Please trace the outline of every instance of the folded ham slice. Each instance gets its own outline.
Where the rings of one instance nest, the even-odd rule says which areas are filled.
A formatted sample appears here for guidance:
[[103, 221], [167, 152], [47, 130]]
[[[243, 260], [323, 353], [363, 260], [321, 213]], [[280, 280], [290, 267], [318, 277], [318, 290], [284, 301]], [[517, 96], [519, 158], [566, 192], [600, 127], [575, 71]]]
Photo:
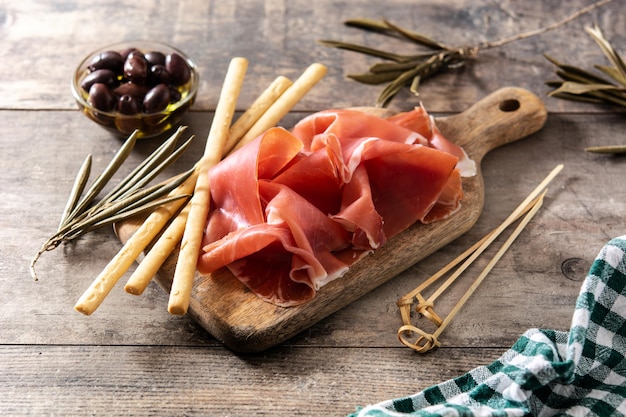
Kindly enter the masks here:
[[471, 160], [463, 148], [451, 142], [444, 137], [439, 130], [436, 125], [433, 118], [427, 113], [422, 105], [409, 112], [401, 112], [386, 119], [400, 126], [402, 126], [419, 133], [428, 139], [429, 146], [457, 156], [459, 160], [457, 164], [461, 176], [466, 177], [471, 177], [477, 174], [475, 162]]
[[446, 218], [458, 210], [462, 196], [460, 163], [467, 164], [463, 150], [445, 139], [422, 107], [387, 120], [364, 112], [353, 110], [327, 110], [304, 118], [291, 131], [281, 128], [272, 128], [221, 162], [209, 172], [212, 200], [197, 269], [205, 275], [225, 266], [252, 291], [264, 300], [280, 306], [298, 305], [312, 298], [322, 286], [340, 277], [361, 257], [382, 246], [392, 237], [417, 222], [427, 223]]

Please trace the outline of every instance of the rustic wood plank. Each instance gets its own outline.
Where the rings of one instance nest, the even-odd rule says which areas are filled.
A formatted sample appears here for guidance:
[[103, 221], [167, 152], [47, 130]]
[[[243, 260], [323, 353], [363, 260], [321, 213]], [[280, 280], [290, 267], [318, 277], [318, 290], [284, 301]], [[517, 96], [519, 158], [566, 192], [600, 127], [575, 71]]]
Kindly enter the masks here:
[[[69, 91], [70, 74], [86, 54], [106, 44], [135, 39], [159, 40], [171, 43], [188, 53], [198, 61], [202, 82], [195, 109], [206, 110], [215, 107], [228, 61], [233, 55], [250, 58], [249, 83], [243, 92], [240, 108], [250, 104], [257, 93], [253, 87], [268, 85], [278, 73], [294, 78], [312, 62], [318, 61], [330, 66], [326, 80], [297, 106], [303, 110], [373, 104], [379, 89], [360, 85], [346, 79], [346, 74], [362, 72], [376, 61], [350, 52], [334, 50], [317, 44], [317, 40], [327, 38], [378, 46], [402, 52], [412, 50], [411, 46], [386, 37], [363, 33], [343, 26], [343, 20], [361, 17], [377, 19], [384, 17], [400, 25], [420, 31], [449, 44], [463, 46], [472, 43], [497, 40], [548, 25], [591, 3], [587, 0], [563, 2], [500, 2], [455, 0], [440, 4], [429, 1], [396, 0], [383, 2], [359, 1], [341, 2], [311, 1], [199, 2], [194, 0], [157, 2], [138, 0], [130, 7], [115, 0], [104, 0], [88, 7], [80, 2], [69, 3], [8, 0], [1, 5], [3, 41], [0, 52], [11, 64], [0, 67], [0, 109], [74, 109], [75, 105]], [[624, 41], [624, 23], [619, 1], [614, 2], [557, 31], [484, 52], [462, 69], [443, 75], [436, 83], [424, 83], [421, 97], [433, 112], [460, 112], [489, 92], [510, 85], [528, 89], [542, 96], [549, 90], [543, 82], [554, 78], [554, 68], [542, 55], [546, 53], [579, 65], [604, 59], [602, 54], [581, 28], [599, 21], [609, 39]], [[546, 102], [550, 111], [607, 111], [603, 109], [551, 99]], [[418, 104], [418, 99], [404, 92], [394, 107], [406, 108]]]
[[[111, 230], [101, 230], [74, 244], [44, 255], [39, 265], [41, 280], [33, 283], [27, 270], [31, 257], [56, 225], [76, 171], [87, 153], [93, 153], [95, 169], [103, 167], [119, 146], [120, 140], [97, 128], [78, 112], [69, 91], [70, 73], [84, 55], [106, 43], [143, 38], [169, 42], [193, 55], [201, 66], [202, 84], [198, 101], [186, 121], [198, 138], [186, 156], [168, 172], [175, 173], [191, 165], [202, 151], [228, 61], [237, 54], [250, 59], [250, 66], [239, 108], [243, 110], [278, 73], [294, 78], [314, 60], [328, 65], [329, 73], [282, 123], [289, 125], [311, 110], [373, 104], [379, 89], [350, 82], [345, 75], [362, 71], [376, 60], [316, 45], [316, 39], [327, 38], [378, 45], [391, 49], [410, 48], [395, 41], [343, 27], [342, 20], [355, 17], [386, 18], [455, 45], [497, 39], [548, 24], [592, 2], [452, 0], [446, 2], [401, 0], [307, 1], [136, 1], [128, 5], [116, 0], [62, 2], [5, 0], [0, 6], [0, 57], [0, 149], [0, 414], [20, 416], [43, 415], [346, 415], [356, 406], [406, 395], [494, 360], [529, 327], [568, 329], [578, 289], [594, 256], [610, 238], [624, 234], [626, 191], [623, 184], [623, 158], [584, 153], [585, 146], [624, 143], [625, 119], [613, 109], [566, 102], [546, 97], [545, 81], [554, 78], [554, 69], [542, 56], [543, 52], [583, 67], [605, 59], [582, 27], [597, 22], [620, 51], [624, 50], [626, 23], [622, 2], [615, 1], [570, 25], [553, 32], [480, 54], [478, 59], [423, 86], [419, 99], [403, 92], [393, 109], [409, 109], [421, 99], [429, 111], [439, 115], [456, 114], [493, 90], [509, 85], [525, 88], [543, 97], [550, 114], [542, 132], [488, 154], [482, 163], [486, 191], [484, 213], [469, 232], [385, 284], [277, 347], [261, 354], [241, 356], [226, 349], [188, 317], [171, 317], [166, 312], [167, 295], [154, 283], [141, 298], [130, 298], [118, 287], [93, 317], [84, 317], [72, 310], [75, 301], [120, 246]], [[566, 167], [551, 187], [545, 205], [440, 338], [443, 347], [422, 357], [399, 345], [395, 334], [400, 322], [395, 301], [501, 222], [538, 181], [559, 162]], [[142, 141], [130, 159], [137, 162], [157, 145], [157, 141]], [[438, 306], [445, 313], [464, 289], [461, 283]]]
[[[565, 168], [550, 190], [544, 207], [444, 334], [443, 343], [447, 346], [506, 346], [528, 327], [543, 326], [567, 329], [583, 272], [574, 280], [566, 278], [561, 271], [563, 262], [573, 258], [584, 271], [607, 240], [623, 233], [625, 191], [621, 183], [623, 167], [620, 158], [584, 153], [585, 146], [620, 143], [625, 121], [621, 116], [550, 115], [543, 130], [529, 138], [493, 151], [483, 162], [486, 191], [484, 212], [474, 228], [465, 235], [377, 290], [299, 335], [288, 343], [300, 345], [397, 346], [395, 332], [399, 323], [395, 301], [500, 223], [556, 163], [565, 162]], [[0, 175], [0, 204], [4, 214], [0, 221], [0, 239], [3, 243], [3, 253], [13, 254], [2, 259], [0, 287], [5, 315], [0, 315], [0, 343], [31, 343], [176, 344], [181, 342], [203, 345], [217, 344], [187, 318], [172, 318], [165, 311], [166, 299], [160, 288], [153, 285], [144, 297], [131, 298], [117, 288], [93, 317], [85, 318], [71, 310], [75, 301], [120, 246], [110, 230], [102, 230], [69, 247], [45, 254], [39, 263], [40, 281], [34, 284], [28, 273], [28, 261], [56, 225], [76, 170], [87, 152], [97, 152], [96, 164], [102, 167], [117, 148], [119, 141], [103, 131], [88, 129], [87, 121], [75, 112], [0, 112], [0, 144], [6, 157]], [[189, 120], [199, 136], [207, 122], [205, 114], [193, 114]], [[135, 158], [139, 158], [153, 143], [141, 142]], [[33, 138], [32, 127], [37, 125], [41, 134]], [[14, 317], [20, 317], [19, 326], [14, 324]], [[191, 164], [191, 155], [182, 164]], [[488, 306], [477, 300], [490, 300]]]
[[505, 351], [497, 349], [445, 349], [445, 360], [432, 355], [419, 355], [403, 350], [315, 348], [309, 349], [277, 349], [262, 355], [238, 356], [222, 349], [181, 347], [75, 346], [5, 346], [0, 348], [0, 386], [8, 395], [0, 395], [0, 410], [4, 415], [21, 416], [46, 415], [122, 415], [145, 416], [161, 415], [236, 416], [284, 416], [345, 415], [354, 411], [355, 407], [410, 394], [437, 383], [462, 374], [477, 366], [490, 363]]

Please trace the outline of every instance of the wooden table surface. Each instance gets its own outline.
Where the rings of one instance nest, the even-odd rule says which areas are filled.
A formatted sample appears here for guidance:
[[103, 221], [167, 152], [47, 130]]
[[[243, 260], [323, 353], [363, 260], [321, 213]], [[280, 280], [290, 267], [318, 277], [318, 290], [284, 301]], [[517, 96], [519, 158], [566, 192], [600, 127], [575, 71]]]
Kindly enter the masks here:
[[[616, 0], [555, 31], [483, 52], [465, 67], [424, 83], [419, 99], [403, 92], [389, 108], [408, 111], [421, 100], [429, 111], [441, 116], [461, 112], [479, 99], [504, 86], [523, 87], [542, 97], [549, 114], [545, 128], [532, 136], [488, 153], [482, 165], [486, 188], [485, 208], [478, 222], [468, 233], [362, 298], [278, 346], [257, 354], [237, 354], [227, 349], [191, 319], [167, 314], [167, 294], [153, 282], [141, 298], [128, 295], [118, 285], [95, 314], [87, 318], [72, 309], [78, 298], [121, 246], [110, 228], [99, 230], [72, 244], [44, 254], [38, 264], [39, 282], [29, 276], [29, 261], [56, 226], [79, 165], [88, 153], [93, 155], [95, 170], [104, 166], [120, 146], [120, 140], [87, 120], [77, 109], [68, 87], [72, 70], [87, 53], [106, 44], [135, 39], [163, 40], [189, 53], [198, 63], [202, 80], [198, 100], [183, 121], [199, 139], [170, 173], [189, 167], [202, 151], [228, 62], [234, 55], [248, 58], [250, 64], [237, 109], [244, 110], [270, 81], [280, 74], [295, 78], [313, 61], [328, 65], [328, 74], [280, 124], [289, 127], [305, 114], [332, 107], [372, 105], [380, 89], [351, 82], [345, 75], [364, 70], [374, 59], [318, 45], [317, 39], [335, 39], [406, 51], [411, 47], [391, 39], [345, 27], [342, 22], [354, 17], [385, 18], [450, 44], [463, 45], [502, 38], [551, 24], [592, 3], [588, 0], [500, 1], [321, 0], [161, 1], [3, 1], [0, 5], [0, 144], [0, 210], [0, 414], [15, 416], [64, 415], [343, 416], [359, 406], [410, 394], [493, 361], [528, 328], [537, 327], [567, 330], [579, 288], [595, 256], [608, 240], [625, 233], [626, 198], [624, 158], [586, 153], [584, 147], [626, 143], [626, 115], [614, 108], [562, 101], [547, 96], [545, 82], [555, 78], [553, 66], [543, 57], [544, 53], [582, 67], [607, 62], [584, 28], [596, 22], [619, 51], [626, 52], [626, 17], [623, 0]], [[396, 301], [500, 223], [555, 166], [562, 163], [565, 169], [551, 184], [544, 206], [441, 336], [442, 347], [421, 356], [398, 343], [396, 332], [401, 323]], [[157, 146], [157, 140], [144, 140], [130, 158], [136, 163]], [[461, 283], [438, 306], [446, 312], [465, 289]], [[477, 269], [488, 261], [479, 259]]]

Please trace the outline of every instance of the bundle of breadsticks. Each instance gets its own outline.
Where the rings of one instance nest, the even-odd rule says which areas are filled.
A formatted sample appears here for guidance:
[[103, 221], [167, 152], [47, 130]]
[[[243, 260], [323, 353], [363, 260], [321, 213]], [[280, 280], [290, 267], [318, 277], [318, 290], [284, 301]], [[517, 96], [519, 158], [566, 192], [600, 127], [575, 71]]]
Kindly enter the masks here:
[[191, 195], [191, 199], [181, 199], [160, 206], [150, 214], [83, 294], [74, 306], [76, 310], [86, 315], [93, 314], [119, 280], [155, 239], [159, 236], [130, 277], [124, 288], [128, 293], [138, 295], [142, 293], [157, 272], [176, 248], [180, 246], [167, 311], [180, 316], [187, 312], [191, 295], [198, 256], [200, 251], [206, 217], [210, 203], [210, 188], [207, 172], [230, 152], [251, 141], [280, 121], [315, 84], [323, 78], [327, 70], [322, 64], [312, 64], [294, 82], [281, 75], [273, 81], [241, 116], [233, 124], [233, 119], [248, 64], [246, 58], [236, 57], [231, 60], [224, 81], [206, 143], [203, 157], [195, 164], [193, 174], [171, 193], [178, 195]]

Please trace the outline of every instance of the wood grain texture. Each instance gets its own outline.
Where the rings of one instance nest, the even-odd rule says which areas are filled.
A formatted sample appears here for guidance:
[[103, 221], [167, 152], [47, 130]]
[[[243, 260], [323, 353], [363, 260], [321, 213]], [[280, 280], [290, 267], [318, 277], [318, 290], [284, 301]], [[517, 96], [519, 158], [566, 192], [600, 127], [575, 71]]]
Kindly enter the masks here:
[[[353, 412], [357, 405], [366, 405], [408, 392], [412, 393], [438, 382], [441, 377], [457, 375], [469, 371], [478, 364], [491, 362], [503, 353], [496, 349], [470, 352], [455, 349], [447, 350], [448, 360], [444, 363], [427, 356], [417, 357], [404, 350], [312, 348], [308, 349], [279, 349], [263, 355], [240, 357], [222, 349], [175, 347], [153, 347], [141, 349], [109, 346], [80, 347], [68, 346], [33, 346], [25, 348], [8, 347], [0, 351], [0, 385], [12, 395], [0, 397], [0, 408], [4, 415], [21, 416], [61, 415], [66, 416], [105, 415], [147, 416], [164, 415], [170, 416], [191, 415], [214, 416], [342, 416]], [[87, 363], [90, 373], [76, 374], [77, 369], [85, 368]], [[232, 370], [247, 368], [245, 375]]]
[[[298, 105], [296, 110], [318, 110], [333, 105], [339, 107], [374, 104], [379, 88], [357, 84], [347, 80], [346, 75], [363, 72], [378, 60], [350, 52], [331, 49], [315, 43], [319, 39], [333, 39], [370, 45], [401, 52], [413, 50], [413, 46], [385, 36], [376, 36], [342, 26], [345, 20], [359, 17], [377, 19], [384, 17], [397, 24], [427, 34], [444, 43], [461, 46], [500, 39], [548, 25], [591, 3], [587, 0], [556, 2], [506, 0], [502, 2], [453, 0], [444, 3], [430, 0], [348, 1], [269, 0], [220, 2], [190, 0], [157, 2], [141, 0], [128, 7], [118, 0], [102, 0], [95, 5], [87, 0], [79, 0], [69, 4], [61, 1], [43, 1], [25, 2], [9, 0], [2, 2], [0, 28], [6, 35], [0, 49], [0, 56], [11, 57], [11, 64], [0, 67], [0, 109], [76, 109], [68, 90], [69, 76], [84, 56], [106, 44], [136, 39], [147, 39], [169, 43], [183, 50], [195, 59], [201, 69], [201, 84], [194, 110], [214, 110], [227, 61], [234, 56], [250, 57], [249, 73], [255, 75], [254, 82], [244, 89], [239, 109], [247, 108], [259, 92], [252, 87], [268, 85], [278, 73], [294, 79], [311, 62], [324, 62], [330, 67], [324, 88], [313, 91]], [[464, 67], [443, 74], [438, 82], [424, 81], [420, 98], [403, 91], [392, 107], [399, 109], [425, 101], [430, 112], [460, 112], [490, 92], [507, 85], [515, 85], [542, 95], [548, 91], [543, 82], [554, 77], [554, 68], [541, 54], [548, 53], [561, 60], [572, 59], [578, 66], [591, 59], [602, 60], [602, 54], [582, 30], [585, 25], [601, 22], [609, 38], [623, 41], [624, 18], [619, 0], [614, 2], [559, 30], [484, 52]], [[546, 103], [550, 111], [604, 111], [575, 103], [551, 100]]]
[[[543, 103], [537, 96], [523, 89], [510, 87], [499, 90], [484, 98], [464, 112], [439, 120], [438, 124], [446, 137], [464, 147], [478, 167], [477, 176], [463, 179], [464, 196], [460, 210], [448, 219], [427, 225], [417, 224], [392, 239], [383, 247], [353, 265], [346, 274], [323, 287], [313, 299], [301, 305], [287, 308], [276, 306], [259, 299], [224, 268], [210, 275], [196, 274], [188, 313], [205, 329], [231, 349], [241, 352], [253, 352], [263, 350], [285, 341], [315, 323], [349, 304], [468, 231], [479, 218], [484, 202], [484, 187], [480, 164], [485, 154], [493, 149], [530, 135], [543, 127], [547, 115]], [[156, 278], [165, 289], [170, 288], [178, 257], [176, 252], [164, 265]], [[123, 243], [136, 231], [137, 222], [117, 225], [117, 231]]]
[[[360, 298], [275, 347], [258, 354], [235, 354], [189, 317], [173, 317], [167, 313], [167, 294], [154, 282], [141, 297], [131, 297], [117, 286], [95, 314], [86, 318], [72, 310], [75, 301], [121, 246], [111, 230], [106, 228], [44, 255], [38, 264], [41, 281], [35, 282], [29, 277], [28, 262], [56, 226], [78, 167], [88, 153], [94, 154], [94, 171], [104, 168], [121, 142], [79, 114], [68, 89], [71, 70], [88, 52], [109, 43], [135, 39], [163, 40], [191, 54], [202, 67], [200, 97], [183, 121], [197, 138], [183, 157], [165, 175], [189, 169], [202, 152], [227, 64], [232, 56], [245, 56], [251, 63], [238, 110], [243, 110], [280, 73], [294, 78], [314, 60], [328, 65], [329, 73], [280, 124], [289, 127], [310, 112], [329, 108], [372, 105], [380, 88], [351, 83], [345, 76], [365, 69], [377, 60], [316, 45], [316, 39], [329, 38], [401, 50], [412, 49], [394, 39], [367, 34], [342, 26], [344, 19], [358, 17], [385, 18], [454, 45], [498, 39], [549, 24], [594, 1], [392, 0], [381, 2], [366, 0], [238, 0], [232, 1], [172, 0], [30, 1], [6, 0], [0, 3], [0, 57], [0, 229], [0, 414], [14, 416], [53, 415], [76, 416], [92, 415], [285, 416], [344, 416], [356, 406], [408, 394], [494, 360], [529, 327], [568, 330], [577, 294], [591, 262], [608, 239], [626, 234], [626, 187], [624, 183], [624, 158], [584, 153], [587, 146], [624, 144], [626, 119], [618, 109], [562, 101], [546, 96], [545, 81], [556, 77], [543, 52], [582, 67], [605, 62], [602, 53], [582, 29], [597, 22], [621, 53], [626, 45], [626, 24], [623, 1], [616, 0], [559, 30], [483, 53], [463, 67], [424, 83], [419, 98], [404, 92], [393, 102], [392, 110], [408, 110], [421, 101], [430, 112], [441, 118], [461, 112], [486, 95], [506, 85], [524, 88], [542, 98], [549, 113], [545, 126], [536, 134], [486, 153], [481, 164], [486, 194], [482, 213], [474, 226], [463, 235]], [[395, 334], [401, 322], [395, 302], [501, 222], [554, 166], [562, 162], [566, 167], [550, 187], [544, 206], [441, 336], [442, 347], [423, 357], [400, 345]], [[471, 272], [440, 301], [438, 313], [448, 312], [475, 274]], [[133, 166], [158, 145], [158, 140], [141, 141], [128, 161]], [[476, 261], [478, 271], [493, 252]]]
[[[611, 238], [624, 233], [626, 192], [622, 180], [624, 159], [586, 154], [583, 149], [591, 145], [621, 143], [626, 122], [621, 115], [577, 115], [550, 115], [543, 129], [530, 137], [491, 151], [483, 159], [482, 168], [486, 191], [483, 211], [475, 226], [465, 234], [372, 292], [292, 338], [287, 344], [298, 346], [361, 346], [394, 347], [398, 344], [395, 334], [399, 320], [396, 301], [500, 223], [556, 164], [565, 163], [564, 170], [551, 187], [544, 207], [441, 338], [445, 346], [468, 347], [502, 347], [511, 344], [528, 326], [567, 328], [571, 318], [571, 310], [586, 270], [602, 245]], [[74, 112], [32, 112], [0, 111], [0, 145], [3, 150], [0, 199], [3, 214], [0, 218], [0, 239], [1, 245], [0, 278], [0, 344], [55, 344], [174, 345], [215, 346], [221, 345], [189, 317], [179, 318], [167, 315], [167, 296], [155, 283], [140, 297], [131, 297], [117, 286], [93, 317], [86, 318], [72, 310], [75, 301], [121, 246], [110, 229], [105, 229], [44, 255], [38, 265], [41, 280], [34, 283], [27, 272], [30, 259], [55, 227], [76, 172], [87, 153], [94, 152], [95, 170], [103, 168], [118, 147], [119, 140], [98, 129], [90, 131], [88, 120]], [[199, 141], [192, 144], [188, 155], [167, 173], [173, 174], [191, 166], [195, 156], [202, 153], [203, 143]], [[186, 120], [199, 138], [206, 134], [210, 119], [201, 114], [192, 114]], [[130, 161], [136, 164], [158, 144], [148, 141], [139, 144]], [[571, 279], [562, 273], [562, 263], [577, 259], [581, 269]], [[46, 134], [33, 139], [34, 125]], [[460, 289], [450, 294], [451, 302], [458, 298]], [[442, 313], [452, 304], [442, 299]], [[292, 124], [301, 116], [290, 115]], [[25, 165], [31, 167], [27, 173], [21, 168]]]

